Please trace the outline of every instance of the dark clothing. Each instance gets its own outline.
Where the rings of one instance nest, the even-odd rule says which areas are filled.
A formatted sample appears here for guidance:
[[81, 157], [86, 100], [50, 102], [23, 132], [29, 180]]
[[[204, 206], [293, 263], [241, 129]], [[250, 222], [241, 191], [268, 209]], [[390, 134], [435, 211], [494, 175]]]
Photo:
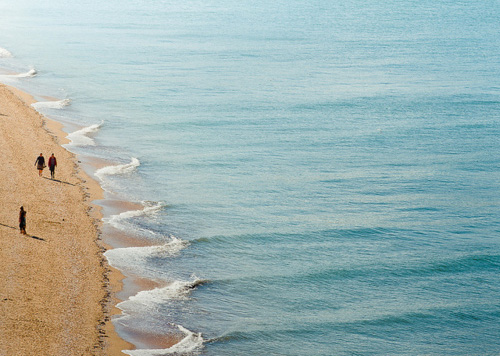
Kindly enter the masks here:
[[36, 165], [38, 170], [42, 170], [45, 166], [45, 158], [43, 156], [38, 156], [35, 162], [35, 166]]
[[48, 163], [51, 175], [51, 178], [54, 179], [55, 175], [55, 167], [57, 166], [57, 162], [55, 157], [52, 155], [53, 156], [49, 157]]
[[56, 165], [57, 167], [57, 162], [55, 157], [51, 156], [48, 161], [48, 165], [50, 170], [54, 170], [55, 168]]
[[19, 227], [21, 231], [24, 231], [26, 227], [26, 211], [22, 210], [21, 210], [19, 216]]

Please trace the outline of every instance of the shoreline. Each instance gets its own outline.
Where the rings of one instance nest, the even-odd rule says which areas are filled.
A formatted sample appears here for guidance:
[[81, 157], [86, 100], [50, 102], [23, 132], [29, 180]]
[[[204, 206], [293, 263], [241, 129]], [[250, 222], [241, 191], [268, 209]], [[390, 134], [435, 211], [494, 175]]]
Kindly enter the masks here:
[[[63, 125], [40, 114], [30, 105], [36, 101], [28, 94], [8, 85], [0, 84], [0, 152], [4, 158], [3, 168], [0, 172], [0, 191], [2, 198], [0, 209], [0, 241], [2, 245], [0, 252], [0, 311], [2, 315], [0, 326], [0, 354], [75, 355], [125, 355], [120, 351], [133, 349], [133, 345], [119, 337], [111, 320], [113, 315], [118, 315], [116, 294], [121, 290], [123, 275], [108, 264], [103, 254], [108, 247], [101, 239], [102, 214], [100, 206], [93, 202], [103, 198], [103, 191], [98, 182], [89, 176], [78, 164], [77, 156], [61, 146], [69, 142], [62, 130]], [[47, 159], [53, 152], [58, 160], [55, 180], [51, 179], [47, 168], [41, 178], [32, 163], [41, 151]], [[27, 211], [27, 235], [20, 235], [17, 226], [17, 214], [22, 204]]]

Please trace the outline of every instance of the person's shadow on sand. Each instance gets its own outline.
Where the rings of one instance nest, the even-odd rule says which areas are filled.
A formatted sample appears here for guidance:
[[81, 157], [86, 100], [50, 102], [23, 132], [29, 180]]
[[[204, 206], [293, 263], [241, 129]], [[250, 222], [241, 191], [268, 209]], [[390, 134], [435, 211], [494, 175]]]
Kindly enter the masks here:
[[[42, 241], [46, 241], [45, 239], [32, 235], [26, 234], [25, 236], [38, 240]], [[7, 225], [0, 223], [1, 226], [7, 227], [12, 229], [17, 230], [17, 228], [12, 226]]]
[[46, 177], [42, 177], [45, 179], [61, 183], [70, 185], [75, 186], [75, 184], [74, 184], [67, 182], [59, 180]]

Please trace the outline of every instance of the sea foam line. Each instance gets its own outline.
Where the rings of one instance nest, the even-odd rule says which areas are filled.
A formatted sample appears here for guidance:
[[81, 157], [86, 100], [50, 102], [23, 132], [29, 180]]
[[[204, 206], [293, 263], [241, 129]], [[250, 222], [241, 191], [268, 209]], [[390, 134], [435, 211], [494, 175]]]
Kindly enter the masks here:
[[136, 274], [147, 274], [147, 263], [152, 258], [168, 258], [176, 256], [185, 248], [189, 246], [189, 242], [175, 237], [176, 236], [170, 236], [170, 241], [160, 245], [137, 247], [128, 247], [109, 249], [104, 254], [109, 264], [115, 268], [125, 271], [130, 271]]
[[127, 350], [122, 350], [122, 352], [131, 356], [159, 356], [175, 354], [179, 355], [192, 353], [196, 351], [202, 349], [204, 340], [201, 333], [194, 333], [183, 327], [179, 325], [176, 325], [180, 331], [184, 333], [185, 337], [180, 341], [176, 344], [166, 349], [149, 349]]
[[187, 300], [192, 290], [201, 285], [208, 282], [195, 276], [192, 276], [192, 280], [188, 281], [177, 280], [164, 287], [158, 287], [151, 290], [141, 291], [127, 300], [119, 303], [117, 307], [124, 311], [132, 310], [136, 313], [138, 309], [147, 310], [154, 310], [155, 306], [169, 300]]
[[101, 129], [103, 122], [99, 124], [95, 124], [81, 129], [73, 132], [67, 135], [67, 137], [71, 142], [70, 144], [74, 146], [95, 146], [95, 141], [90, 137], [88, 135], [95, 133]]
[[0, 58], [5, 58], [12, 57], [12, 53], [6, 49], [1, 47], [0, 48]]
[[150, 252], [151, 256], [157, 256], [159, 257], [167, 255], [169, 256], [173, 256], [177, 255], [180, 251], [188, 246], [189, 242], [178, 238], [172, 235], [170, 235], [171, 241], [159, 246], [155, 246], [151, 247], [151, 251]]
[[[126, 220], [132, 218], [143, 216], [153, 215], [161, 210], [165, 205], [164, 203], [160, 202], [149, 202], [145, 201], [141, 203], [145, 206], [143, 209], [134, 210], [126, 211], [116, 215], [113, 215], [108, 218], [104, 218], [103, 221], [108, 223], [117, 228], [121, 228], [123, 220]], [[110, 167], [104, 167], [105, 169]], [[116, 166], [110, 166], [113, 167], [118, 167]]]
[[0, 74], [0, 81], [5, 82], [16, 82], [20, 79], [33, 77], [36, 76], [37, 72], [35, 69], [31, 69], [31, 70], [25, 73], [13, 74]]
[[3, 77], [8, 78], [26, 78], [33, 77], [37, 75], [37, 72], [35, 68], [33, 68], [28, 71], [29, 72], [16, 74], [3, 75]]
[[[148, 291], [142, 291], [131, 297], [127, 301], [121, 302], [116, 306], [125, 313], [117, 319], [125, 319], [129, 318], [128, 310], [141, 314], [151, 312], [155, 313], [158, 304], [163, 303], [167, 300], [180, 300], [187, 299], [190, 292], [198, 286], [207, 282], [194, 276], [191, 281], [175, 281], [165, 287], [155, 289]], [[176, 325], [185, 336], [181, 341], [169, 348], [163, 349], [124, 350], [124, 352], [131, 356], [155, 356], [175, 354], [182, 354], [191, 353], [202, 348], [204, 340], [201, 333], [194, 333], [179, 325]]]
[[31, 104], [31, 106], [38, 110], [41, 109], [45, 108], [56, 109], [62, 109], [67, 106], [71, 105], [71, 100], [69, 99], [62, 99], [64, 100], [50, 101], [46, 101], [38, 102]]
[[124, 174], [132, 172], [140, 165], [140, 161], [136, 158], [132, 157], [130, 163], [126, 164], [121, 164], [119, 165], [107, 166], [99, 169], [93, 174], [102, 180], [105, 176], [113, 175]]

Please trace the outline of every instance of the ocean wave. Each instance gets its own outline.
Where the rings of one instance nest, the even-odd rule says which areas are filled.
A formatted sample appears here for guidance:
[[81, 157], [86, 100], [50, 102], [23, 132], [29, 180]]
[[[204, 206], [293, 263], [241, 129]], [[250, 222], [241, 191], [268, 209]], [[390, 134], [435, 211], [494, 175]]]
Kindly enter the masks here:
[[184, 281], [176, 280], [164, 287], [155, 288], [151, 290], [141, 291], [127, 300], [118, 304], [117, 307], [124, 311], [132, 310], [136, 313], [138, 309], [147, 310], [152, 310], [159, 304], [163, 303], [170, 300], [187, 300], [192, 290], [199, 286], [208, 282], [195, 276], [192, 276], [192, 280], [188, 281]]
[[170, 236], [170, 241], [160, 245], [141, 247], [127, 247], [110, 249], [104, 253], [110, 265], [121, 270], [134, 271], [134, 273], [145, 274], [149, 271], [144, 267], [151, 258], [164, 258], [176, 256], [185, 248], [189, 246], [189, 242], [185, 241], [174, 236]]
[[[103, 219], [103, 221], [108, 223], [116, 228], [123, 228], [123, 221], [129, 219], [137, 217], [153, 215], [158, 212], [165, 207], [165, 204], [161, 202], [151, 202], [145, 201], [141, 203], [145, 206], [143, 209], [134, 210], [126, 211], [116, 215], [112, 215], [111, 217]], [[110, 167], [105, 167], [102, 169], [109, 168]], [[116, 166], [110, 166], [113, 167], [118, 167]]]
[[[116, 321], [127, 323], [133, 314], [145, 315], [156, 314], [160, 304], [173, 300], [185, 300], [189, 298], [190, 292], [198, 286], [207, 282], [194, 276], [190, 281], [175, 281], [166, 286], [147, 291], [142, 291], [131, 297], [127, 300], [118, 304], [117, 307], [123, 311], [122, 315], [117, 317]], [[184, 335], [183, 339], [176, 344], [169, 348], [163, 349], [124, 350], [124, 352], [132, 356], [141, 356], [168, 355], [175, 354], [179, 355], [184, 354], [192, 354], [203, 347], [204, 340], [201, 333], [195, 333], [179, 325], [171, 324], [177, 327]]]
[[235, 341], [244, 340], [251, 340], [253, 336], [249, 333], [244, 331], [229, 331], [220, 336], [210, 339], [206, 341], [210, 343], [215, 342], [227, 342], [237, 340]]
[[33, 77], [37, 75], [37, 70], [33, 68], [28, 71], [28, 72], [16, 74], [9, 75], [5, 75], [4, 77], [13, 78], [28, 78]]
[[67, 106], [71, 105], [71, 100], [69, 99], [62, 99], [64, 100], [52, 101], [47, 101], [37, 102], [30, 105], [35, 108], [37, 110], [45, 108], [56, 109], [62, 109]]
[[136, 158], [132, 157], [130, 163], [126, 164], [121, 164], [119, 165], [107, 166], [99, 169], [93, 174], [102, 180], [105, 176], [124, 174], [133, 172], [140, 164], [140, 161]]
[[0, 81], [5, 82], [16, 82], [20, 79], [24, 78], [28, 78], [36, 76], [37, 72], [35, 69], [31, 69], [31, 70], [25, 73], [13, 74], [1, 74], [0, 77]]
[[121, 351], [131, 356], [159, 356], [176, 354], [177, 355], [188, 354], [192, 354], [200, 350], [203, 346], [204, 341], [201, 333], [196, 333], [192, 332], [185, 328], [179, 325], [177, 325], [180, 331], [185, 335], [183, 339], [179, 342], [171, 347], [166, 349], [149, 349], [127, 350]]
[[459, 256], [447, 256], [439, 260], [434, 260], [424, 264], [414, 265], [415, 266], [410, 265], [398, 272], [399, 275], [417, 275], [419, 276], [445, 274], [454, 274], [474, 271], [475, 272], [490, 271], [499, 267], [500, 267], [500, 254], [467, 254]]
[[5, 58], [12, 57], [12, 53], [6, 49], [1, 47], [0, 48], [0, 58]]
[[87, 135], [95, 133], [102, 127], [103, 123], [102, 121], [100, 124], [96, 124], [89, 126], [68, 134], [67, 138], [71, 141], [70, 145], [77, 146], [94, 146], [95, 142], [92, 138]]
[[162, 245], [150, 247], [150, 254], [152, 257], [175, 256], [183, 249], [189, 245], [189, 242], [185, 241], [174, 236], [170, 236], [171, 239], [172, 240]]

